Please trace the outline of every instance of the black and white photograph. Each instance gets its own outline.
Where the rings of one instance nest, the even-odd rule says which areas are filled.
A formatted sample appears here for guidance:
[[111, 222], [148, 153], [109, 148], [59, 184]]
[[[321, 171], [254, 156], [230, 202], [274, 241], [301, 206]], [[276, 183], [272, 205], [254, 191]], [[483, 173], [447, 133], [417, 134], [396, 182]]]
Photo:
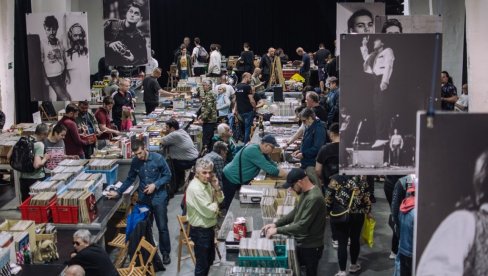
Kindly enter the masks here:
[[150, 42], [149, 3], [148, 0], [103, 0], [104, 29], [105, 61], [107, 65], [118, 66], [137, 66], [146, 64], [151, 53]]
[[85, 12], [71, 12], [69, 13], [32, 13], [26, 15], [29, 70], [29, 76], [31, 92], [31, 101], [73, 101], [90, 99], [90, 78], [87, 17]]
[[354, 33], [362, 34], [363, 33], [375, 33], [375, 16], [385, 16], [385, 3], [337, 3], [336, 35], [336, 56], [340, 55], [340, 46], [341, 42], [340, 37], [341, 34]]
[[419, 182], [417, 189], [417, 213], [415, 225], [414, 265], [417, 276], [434, 275], [488, 275], [488, 265], [486, 252], [488, 252], [488, 178], [488, 127], [488, 114], [464, 113], [460, 114], [446, 113], [435, 113], [433, 128], [427, 127], [426, 117], [425, 113], [418, 115], [418, 156], [419, 160], [418, 167]]
[[404, 33], [442, 33], [442, 19], [441, 15], [414, 15], [410, 16], [392, 15], [385, 16], [376, 16], [375, 21], [375, 25], [376, 33], [391, 33], [395, 34]]
[[341, 70], [340, 119], [341, 129], [340, 174], [396, 175], [408, 174], [415, 172], [416, 122], [415, 118], [417, 110], [427, 110], [431, 88], [433, 84], [437, 92], [439, 88], [439, 82], [431, 83], [438, 78], [438, 72], [433, 73], [434, 61], [437, 60], [436, 68], [440, 68], [440, 50], [436, 60], [434, 51], [437, 42], [441, 50], [442, 35], [438, 34], [404, 34], [400, 35], [380, 34], [345, 34], [341, 36], [342, 50], [340, 65]]

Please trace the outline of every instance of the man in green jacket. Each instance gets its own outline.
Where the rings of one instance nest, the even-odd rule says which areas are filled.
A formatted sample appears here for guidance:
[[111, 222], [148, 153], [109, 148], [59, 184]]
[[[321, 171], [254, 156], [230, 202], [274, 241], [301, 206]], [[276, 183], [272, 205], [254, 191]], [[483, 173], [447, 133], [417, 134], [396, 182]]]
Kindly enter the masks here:
[[279, 169], [276, 163], [270, 159], [269, 155], [275, 147], [279, 147], [275, 138], [271, 135], [265, 135], [259, 144], [249, 144], [242, 148], [235, 156], [233, 160], [224, 167], [222, 180], [223, 184], [223, 189], [225, 197], [224, 202], [224, 209], [228, 209], [236, 192], [240, 186], [240, 185], [249, 183], [252, 179], [258, 175], [261, 170], [265, 171], [268, 175], [286, 177], [286, 171]]
[[282, 186], [285, 188], [290, 188], [296, 192], [299, 196], [298, 205], [287, 215], [280, 219], [276, 223], [263, 226], [267, 238], [271, 238], [274, 234], [282, 234], [294, 237], [297, 243], [297, 255], [300, 265], [306, 267], [306, 276], [317, 276], [317, 269], [319, 260], [321, 259], [324, 247], [324, 236], [326, 221], [326, 205], [320, 188], [314, 185], [306, 174], [305, 170], [298, 168], [294, 168], [289, 173], [287, 177], [287, 182]]

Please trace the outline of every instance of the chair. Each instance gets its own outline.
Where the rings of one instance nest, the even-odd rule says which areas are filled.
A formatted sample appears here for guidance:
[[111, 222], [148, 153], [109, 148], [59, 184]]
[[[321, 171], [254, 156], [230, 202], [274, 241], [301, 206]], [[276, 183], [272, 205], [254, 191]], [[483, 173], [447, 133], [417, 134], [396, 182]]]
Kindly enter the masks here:
[[39, 108], [41, 113], [41, 118], [45, 121], [57, 121], [58, 117], [55, 110], [53, 105], [52, 102], [42, 102], [40, 106], [39, 104]]
[[166, 86], [169, 87], [173, 88], [177, 86], [178, 81], [176, 75], [177, 70], [177, 66], [175, 64], [171, 64], [173, 65], [170, 65], [170, 69], [168, 72], [167, 70], [168, 78]]
[[[125, 268], [121, 268], [117, 269], [118, 273], [123, 276], [129, 275], [134, 276], [145, 276], [148, 274], [152, 275], [156, 275], [154, 270], [153, 259], [157, 252], [157, 248], [146, 241], [145, 237], [142, 237], [135, 252], [130, 261], [129, 267]], [[144, 260], [144, 251], [148, 254], [146, 260]]]
[[[189, 239], [190, 224], [188, 223], [187, 216], [185, 216], [177, 215], [177, 219], [180, 227], [180, 234], [178, 240], [178, 266], [177, 271], [180, 272], [181, 262], [181, 261], [190, 257], [195, 265], [196, 261], [193, 249], [194, 247], [194, 243]], [[189, 253], [189, 255], [183, 256], [182, 255], [182, 250], [184, 244], [186, 246]], [[187, 223], [186, 227], [185, 223]]]

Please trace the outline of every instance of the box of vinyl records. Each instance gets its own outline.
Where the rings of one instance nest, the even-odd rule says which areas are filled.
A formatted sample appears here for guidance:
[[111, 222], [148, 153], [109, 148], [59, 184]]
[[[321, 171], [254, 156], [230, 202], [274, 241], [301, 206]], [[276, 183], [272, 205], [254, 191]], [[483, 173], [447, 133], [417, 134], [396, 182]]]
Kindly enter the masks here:
[[29, 235], [29, 240], [31, 241], [33, 249], [35, 249], [36, 234], [35, 231], [36, 225], [35, 227], [35, 222], [31, 220], [10, 220], [6, 219], [1, 225], [0, 223], [0, 231], [15, 232], [27, 232]]

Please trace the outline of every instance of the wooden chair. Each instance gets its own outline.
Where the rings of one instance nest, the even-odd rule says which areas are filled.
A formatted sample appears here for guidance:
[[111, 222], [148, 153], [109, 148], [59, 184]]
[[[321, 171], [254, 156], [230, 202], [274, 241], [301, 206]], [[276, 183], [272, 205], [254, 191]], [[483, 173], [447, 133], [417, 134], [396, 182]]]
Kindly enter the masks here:
[[108, 242], [108, 246], [109, 245], [119, 249], [114, 261], [114, 265], [117, 269], [118, 268], [122, 267], [127, 257], [128, 249], [128, 242], [126, 242], [126, 234], [124, 233], [118, 233], [112, 241]]
[[[126, 276], [130, 275], [131, 276], [145, 276], [149, 274], [153, 276], [156, 275], [154, 270], [153, 259], [157, 252], [157, 248], [146, 241], [145, 237], [142, 237], [134, 254], [131, 259], [129, 267], [125, 268], [121, 268], [117, 269], [119, 275]], [[147, 252], [148, 256], [146, 260], [144, 260], [143, 253], [142, 248]]]
[[173, 88], [177, 86], [178, 81], [176, 75], [177, 70], [177, 66], [174, 64], [173, 64], [169, 66], [171, 67], [170, 68], [168, 72], [167, 70], [168, 78], [166, 86], [169, 87]]
[[[42, 120], [47, 121], [57, 121], [58, 117], [55, 111], [54, 110], [54, 114], [52, 113], [54, 109], [54, 108], [51, 102], [42, 102], [39, 106], [39, 108], [41, 115]], [[50, 108], [51, 106], [52, 108], [52, 109]]]
[[[189, 258], [191, 258], [195, 265], [196, 261], [193, 249], [194, 245], [193, 241], [191, 241], [189, 237], [190, 225], [187, 220], [187, 216], [183, 216], [177, 215], [177, 219], [180, 227], [180, 234], [178, 240], [178, 264], [177, 271], [180, 272], [181, 262], [183, 260]], [[186, 246], [189, 253], [189, 255], [183, 256], [182, 255], [182, 249], [184, 245]], [[187, 225], [184, 224], [187, 223]]]

